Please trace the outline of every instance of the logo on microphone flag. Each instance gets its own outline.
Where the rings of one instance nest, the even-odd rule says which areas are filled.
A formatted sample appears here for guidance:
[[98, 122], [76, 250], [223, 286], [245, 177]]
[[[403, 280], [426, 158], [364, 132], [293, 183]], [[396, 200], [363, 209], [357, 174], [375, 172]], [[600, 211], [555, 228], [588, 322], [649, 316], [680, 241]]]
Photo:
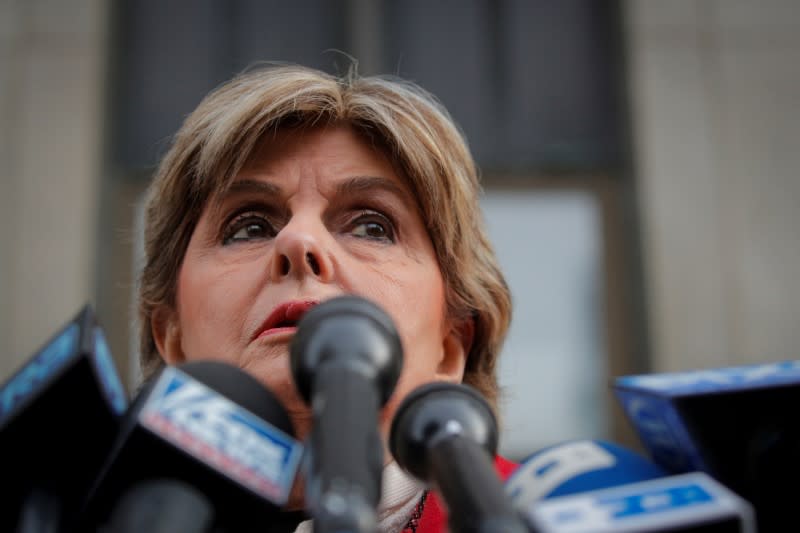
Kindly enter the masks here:
[[9, 419], [55, 376], [62, 370], [77, 353], [80, 330], [79, 325], [75, 323], [71, 323], [63, 330], [0, 389], [0, 427]]
[[302, 446], [288, 435], [174, 367], [168, 367], [163, 371], [139, 417], [142, 425], [218, 471], [278, 505], [283, 505], [287, 500], [302, 452]]
[[691, 473], [555, 498], [539, 502], [528, 509], [528, 519], [541, 531], [557, 531], [561, 533], [617, 533], [658, 531], [726, 520], [736, 519], [742, 533], [754, 533], [754, 514], [749, 504], [705, 474]]

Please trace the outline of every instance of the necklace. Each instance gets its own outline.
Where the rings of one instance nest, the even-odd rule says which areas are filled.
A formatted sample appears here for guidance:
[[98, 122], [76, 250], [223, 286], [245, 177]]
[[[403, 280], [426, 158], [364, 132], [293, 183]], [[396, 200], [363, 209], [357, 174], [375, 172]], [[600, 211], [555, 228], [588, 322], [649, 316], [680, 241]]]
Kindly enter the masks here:
[[423, 512], [426, 499], [429, 491], [425, 490], [423, 493], [419, 502], [415, 508], [407, 524], [403, 529], [404, 533], [408, 532], [412, 533], [416, 533], [417, 528]]

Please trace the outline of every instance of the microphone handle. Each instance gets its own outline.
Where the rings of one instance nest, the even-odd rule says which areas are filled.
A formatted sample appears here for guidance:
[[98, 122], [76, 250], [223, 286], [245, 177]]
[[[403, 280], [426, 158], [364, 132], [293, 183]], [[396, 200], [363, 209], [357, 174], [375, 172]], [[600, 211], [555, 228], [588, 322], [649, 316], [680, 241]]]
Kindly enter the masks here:
[[343, 531], [371, 533], [377, 528], [376, 508], [380, 499], [383, 458], [383, 449], [377, 426], [379, 406], [378, 396], [374, 383], [353, 365], [330, 362], [321, 366], [314, 377], [312, 406], [313, 416], [313, 427], [311, 435], [311, 475], [307, 486], [316, 533]]
[[450, 527], [453, 533], [528, 533], [528, 530], [507, 499], [502, 485], [495, 472], [485, 449], [478, 444], [457, 434], [451, 434], [434, 443], [429, 450], [429, 463], [431, 470], [431, 479], [435, 480], [448, 507]]
[[214, 512], [211, 503], [200, 491], [182, 481], [167, 479], [141, 481], [122, 496], [114, 511], [107, 532], [112, 533], [173, 533], [178, 531], [188, 533], [211, 533], [214, 521]]
[[60, 533], [60, 526], [62, 506], [59, 498], [51, 491], [41, 488], [34, 488], [29, 493], [21, 510], [17, 529], [17, 533]]

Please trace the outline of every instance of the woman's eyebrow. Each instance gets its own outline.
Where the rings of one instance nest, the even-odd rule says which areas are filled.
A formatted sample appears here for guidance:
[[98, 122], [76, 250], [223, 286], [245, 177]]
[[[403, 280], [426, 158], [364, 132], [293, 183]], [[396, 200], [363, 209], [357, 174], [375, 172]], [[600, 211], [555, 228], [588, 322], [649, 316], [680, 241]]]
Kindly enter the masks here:
[[210, 207], [212, 216], [222, 216], [226, 202], [239, 197], [246, 197], [249, 195], [255, 195], [264, 198], [281, 198], [284, 192], [280, 186], [270, 183], [258, 180], [245, 178], [232, 182], [226, 189], [214, 196], [210, 203]]
[[244, 193], [254, 193], [267, 196], [281, 196], [283, 192], [280, 186], [275, 184], [259, 180], [247, 179], [233, 181], [224, 196], [238, 195]]
[[[333, 193], [337, 196], [346, 196], [364, 192], [385, 191], [398, 197], [404, 202], [412, 202], [409, 191], [394, 180], [381, 176], [361, 175], [347, 178], [335, 185]], [[230, 197], [246, 194], [256, 194], [260, 196], [281, 198], [285, 192], [278, 184], [252, 179], [242, 179], [233, 182], [220, 198], [220, 202]]]
[[395, 181], [385, 177], [364, 175], [366, 176], [353, 176], [338, 183], [335, 187], [335, 192], [337, 196], [345, 196], [358, 193], [380, 190], [388, 192], [397, 196], [402, 200], [406, 202], [410, 201], [410, 196], [409, 192]]

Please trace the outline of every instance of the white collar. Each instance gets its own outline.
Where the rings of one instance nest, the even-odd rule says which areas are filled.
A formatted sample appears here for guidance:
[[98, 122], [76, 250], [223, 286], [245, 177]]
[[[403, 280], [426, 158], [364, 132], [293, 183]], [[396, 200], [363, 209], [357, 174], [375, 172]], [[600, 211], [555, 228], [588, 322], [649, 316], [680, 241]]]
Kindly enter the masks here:
[[[393, 460], [383, 468], [382, 483], [382, 496], [378, 508], [378, 530], [382, 533], [396, 533], [403, 530], [425, 489], [424, 485], [414, 479], [404, 472]], [[297, 526], [295, 533], [313, 533], [312, 520], [306, 520]]]

